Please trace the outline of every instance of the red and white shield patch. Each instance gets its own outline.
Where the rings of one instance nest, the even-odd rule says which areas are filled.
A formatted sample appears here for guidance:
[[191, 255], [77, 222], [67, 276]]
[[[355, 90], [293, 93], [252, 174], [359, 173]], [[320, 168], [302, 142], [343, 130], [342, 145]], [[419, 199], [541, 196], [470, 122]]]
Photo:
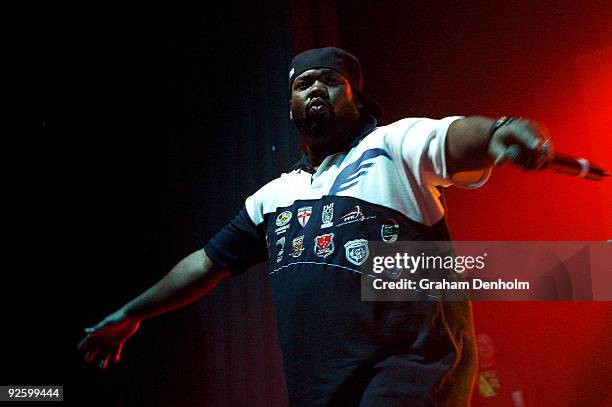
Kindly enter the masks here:
[[302, 207], [297, 210], [297, 216], [299, 224], [303, 227], [305, 227], [309, 220], [312, 212], [312, 206], [305, 206], [307, 207]]
[[315, 242], [314, 251], [315, 255], [319, 257], [326, 257], [332, 253], [335, 248], [333, 239], [334, 237], [334, 233], [329, 233], [327, 234], [320, 235], [315, 238]]

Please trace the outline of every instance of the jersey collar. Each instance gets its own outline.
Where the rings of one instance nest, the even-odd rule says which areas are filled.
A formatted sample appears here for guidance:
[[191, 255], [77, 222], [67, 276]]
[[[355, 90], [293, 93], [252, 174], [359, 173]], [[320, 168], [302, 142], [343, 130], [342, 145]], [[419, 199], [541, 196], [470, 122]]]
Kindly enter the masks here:
[[[352, 143], [350, 145], [349, 150], [356, 146], [369, 134], [376, 129], [377, 124], [377, 120], [373, 115], [369, 115], [366, 122], [363, 126], [361, 134], [353, 139]], [[305, 171], [313, 175], [316, 171], [309, 160], [307, 154], [303, 154], [299, 160], [289, 169], [289, 171], [300, 170]]]

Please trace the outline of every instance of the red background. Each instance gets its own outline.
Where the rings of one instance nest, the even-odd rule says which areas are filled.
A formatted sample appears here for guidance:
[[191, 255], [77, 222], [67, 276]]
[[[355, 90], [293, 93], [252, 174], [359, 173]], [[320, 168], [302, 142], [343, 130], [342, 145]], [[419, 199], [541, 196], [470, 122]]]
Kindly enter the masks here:
[[[366, 91], [386, 109], [383, 124], [408, 116], [442, 117], [452, 115], [520, 116], [531, 118], [547, 126], [559, 151], [588, 158], [611, 170], [612, 162], [612, 4], [593, 1], [577, 2], [523, 1], [497, 2], [472, 1], [453, 4], [438, 2], [337, 2], [294, 1], [295, 51], [315, 46], [338, 45], [358, 55], [364, 68]], [[521, 377], [527, 405], [573, 406], [578, 405], [610, 405], [611, 366], [612, 306], [610, 302], [483, 302], [474, 304], [476, 330], [488, 333], [494, 338], [501, 360], [512, 365]], [[470, 191], [448, 187], [449, 224], [455, 240], [603, 240], [612, 238], [612, 181], [593, 182], [550, 173], [528, 173], [505, 165], [495, 169], [490, 181], [482, 188]]]

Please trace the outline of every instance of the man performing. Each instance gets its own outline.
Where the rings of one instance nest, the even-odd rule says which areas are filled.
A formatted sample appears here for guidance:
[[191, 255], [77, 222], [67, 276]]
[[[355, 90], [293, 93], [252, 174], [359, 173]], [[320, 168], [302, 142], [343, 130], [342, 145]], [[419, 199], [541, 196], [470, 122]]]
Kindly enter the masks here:
[[257, 263], [268, 260], [290, 406], [468, 406], [477, 366], [470, 303], [437, 301], [361, 302], [361, 266], [368, 256], [368, 242], [394, 243], [404, 241], [450, 240], [439, 188], [454, 185], [475, 187], [485, 182], [493, 165], [508, 160], [532, 170], [545, 163], [548, 149], [544, 132], [531, 121], [504, 117], [496, 121], [482, 117], [448, 117], [440, 120], [409, 118], [377, 128], [383, 109], [363, 92], [361, 67], [356, 57], [336, 47], [307, 50], [293, 58], [289, 72], [290, 116], [301, 133], [305, 154], [288, 172], [273, 180], [246, 199], [242, 211], [201, 249], [184, 258], [159, 282], [90, 329], [79, 345], [87, 362], [106, 368], [109, 362], [118, 362], [124, 342], [136, 332], [141, 321], [190, 303], [211, 290], [225, 277], [236, 275]]

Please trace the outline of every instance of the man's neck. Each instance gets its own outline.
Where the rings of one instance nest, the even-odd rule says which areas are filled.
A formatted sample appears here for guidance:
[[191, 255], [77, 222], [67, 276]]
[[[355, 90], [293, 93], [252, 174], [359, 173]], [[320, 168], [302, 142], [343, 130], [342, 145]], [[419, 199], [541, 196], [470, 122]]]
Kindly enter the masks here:
[[346, 144], [346, 147], [337, 147], [329, 146], [326, 148], [324, 148], [317, 150], [312, 149], [308, 144], [306, 145], [307, 155], [309, 160], [313, 167], [317, 170], [320, 165], [324, 160], [326, 158], [331, 155], [335, 154], [339, 152], [347, 150], [348, 144]]
[[306, 153], [311, 164], [316, 170], [326, 157], [340, 152], [347, 151], [349, 148], [353, 139], [361, 134], [363, 126], [359, 122], [349, 129], [342, 132], [340, 132], [331, 138], [334, 142], [318, 146], [313, 143], [309, 143], [307, 137], [305, 140]]

